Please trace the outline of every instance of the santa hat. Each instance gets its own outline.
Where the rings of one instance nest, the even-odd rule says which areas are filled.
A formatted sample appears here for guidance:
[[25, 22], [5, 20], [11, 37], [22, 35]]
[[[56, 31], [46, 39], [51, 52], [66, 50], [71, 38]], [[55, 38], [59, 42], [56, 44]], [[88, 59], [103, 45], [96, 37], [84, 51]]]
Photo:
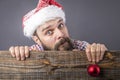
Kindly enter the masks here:
[[25, 36], [30, 37], [32, 36], [34, 32], [37, 28], [37, 27], [41, 25], [47, 21], [48, 21], [57, 17], [58, 17], [62, 18], [65, 23], [65, 14], [62, 8], [62, 6], [53, 0], [39, 0], [39, 2], [36, 8], [31, 11], [24, 16], [23, 19], [23, 31]]

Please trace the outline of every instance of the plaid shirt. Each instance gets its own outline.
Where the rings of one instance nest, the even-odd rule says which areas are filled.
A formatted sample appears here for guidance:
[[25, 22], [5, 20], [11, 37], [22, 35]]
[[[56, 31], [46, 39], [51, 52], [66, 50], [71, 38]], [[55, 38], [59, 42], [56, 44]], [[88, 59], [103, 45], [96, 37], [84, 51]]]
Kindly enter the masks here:
[[[86, 46], [88, 43], [89, 42], [77, 40], [72, 40], [73, 44], [73, 48], [75, 49], [82, 50], [80, 51], [85, 50]], [[30, 52], [31, 50], [44, 51], [44, 47], [43, 49], [42, 45], [35, 44], [34, 46], [33, 44], [30, 48]]]

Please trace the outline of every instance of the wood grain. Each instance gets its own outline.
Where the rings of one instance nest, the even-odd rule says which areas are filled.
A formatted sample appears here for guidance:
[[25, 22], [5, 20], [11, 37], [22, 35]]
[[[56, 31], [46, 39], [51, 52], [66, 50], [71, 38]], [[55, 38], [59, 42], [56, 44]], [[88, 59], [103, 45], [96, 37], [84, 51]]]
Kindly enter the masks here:
[[92, 77], [87, 74], [87, 66], [92, 63], [87, 61], [86, 55], [84, 51], [52, 51], [34, 52], [30, 52], [30, 58], [28, 58], [24, 61], [18, 61], [14, 58], [11, 56], [9, 51], [0, 51], [0, 80], [119, 80], [120, 76], [120, 51], [107, 51], [105, 52], [105, 56], [103, 60], [98, 63], [98, 64], [101, 68], [101, 73], [99, 77]]

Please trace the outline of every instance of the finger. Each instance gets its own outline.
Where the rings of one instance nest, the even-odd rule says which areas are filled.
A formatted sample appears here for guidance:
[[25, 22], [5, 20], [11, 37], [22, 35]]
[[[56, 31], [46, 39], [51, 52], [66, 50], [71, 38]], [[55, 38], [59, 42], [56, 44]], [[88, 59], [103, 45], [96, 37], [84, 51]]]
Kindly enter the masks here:
[[19, 47], [17, 45], [15, 48], [15, 55], [17, 60], [20, 60], [20, 54]]
[[74, 49], [71, 51], [80, 51], [78, 49]]
[[12, 56], [13, 57], [15, 57], [15, 50], [13, 46], [12, 45], [9, 49], [10, 53]]
[[39, 46], [34, 46], [34, 50], [33, 48], [34, 51], [39, 51], [37, 47]]
[[92, 61], [91, 56], [91, 52], [90, 54], [91, 49], [90, 48], [90, 44], [88, 44], [85, 51], [86, 51], [86, 56], [87, 54], [88, 61]]
[[105, 52], [107, 49], [104, 44], [101, 44], [101, 51], [100, 60], [102, 60]]
[[25, 46], [25, 57], [29, 57], [30, 53], [29, 55], [29, 47], [27, 46]]
[[19, 59], [24, 60], [25, 58], [25, 51], [23, 46], [20, 46], [20, 56], [21, 58]]
[[92, 61], [95, 62], [96, 58], [95, 60], [96, 54], [96, 43], [93, 43], [91, 46], [91, 51]]
[[96, 53], [96, 62], [99, 62], [100, 58], [100, 50], [101, 52], [100, 44], [97, 44]]

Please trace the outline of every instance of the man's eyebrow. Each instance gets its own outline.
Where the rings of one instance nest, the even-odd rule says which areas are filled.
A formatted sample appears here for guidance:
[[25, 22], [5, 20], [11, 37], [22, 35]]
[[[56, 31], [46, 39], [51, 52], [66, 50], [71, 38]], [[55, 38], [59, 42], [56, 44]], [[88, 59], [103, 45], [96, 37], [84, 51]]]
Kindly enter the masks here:
[[[48, 26], [42, 29], [42, 32], [47, 29], [51, 27], [51, 25]], [[64, 20], [62, 19], [60, 19], [56, 22], [58, 23]]]
[[64, 20], [62, 19], [60, 19], [56, 22], [58, 23]]
[[50, 25], [42, 29], [42, 32], [47, 29], [51, 27]]

